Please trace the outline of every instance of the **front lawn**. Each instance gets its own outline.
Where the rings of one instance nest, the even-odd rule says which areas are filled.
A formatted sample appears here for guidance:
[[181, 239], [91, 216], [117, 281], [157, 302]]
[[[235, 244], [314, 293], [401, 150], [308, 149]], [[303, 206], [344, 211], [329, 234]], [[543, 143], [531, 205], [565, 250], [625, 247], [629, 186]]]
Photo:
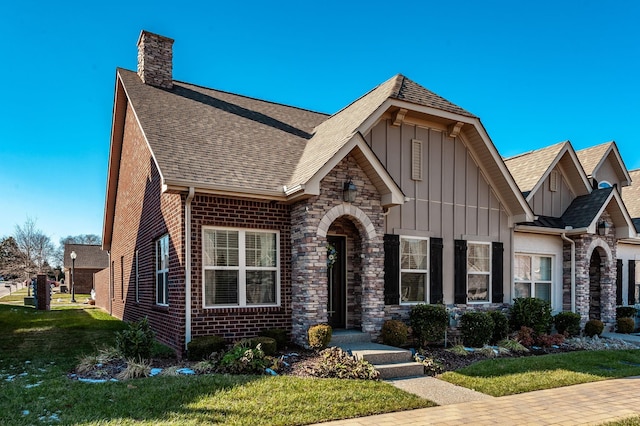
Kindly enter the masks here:
[[557, 354], [516, 358], [494, 359], [482, 361], [456, 371], [446, 372], [439, 377], [443, 380], [493, 396], [502, 396], [553, 388], [614, 378], [640, 375], [640, 349], [628, 350], [578, 351]]
[[124, 324], [98, 309], [83, 305], [73, 308], [67, 306], [46, 312], [23, 306], [0, 304], [0, 424], [7, 424], [149, 424], [197, 424], [210, 423], [236, 425], [257, 424], [282, 425], [305, 424], [396, 411], [433, 406], [431, 402], [405, 392], [383, 382], [289, 377], [212, 375], [186, 376], [159, 376], [122, 382], [85, 383], [70, 379], [66, 376], [77, 364], [79, 355], [92, 353], [102, 345], [114, 345], [114, 332], [124, 328]]

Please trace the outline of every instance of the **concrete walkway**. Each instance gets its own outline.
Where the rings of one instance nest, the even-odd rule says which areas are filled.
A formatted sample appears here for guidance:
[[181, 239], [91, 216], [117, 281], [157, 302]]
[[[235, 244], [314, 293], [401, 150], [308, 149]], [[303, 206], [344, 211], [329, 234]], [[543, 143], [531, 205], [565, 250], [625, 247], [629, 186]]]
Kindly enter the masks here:
[[381, 425], [387, 426], [394, 425], [598, 425], [603, 423], [640, 415], [640, 376], [627, 378], [608, 380], [496, 398], [488, 397], [473, 401], [415, 410], [323, 423], [322, 425], [360, 426]]

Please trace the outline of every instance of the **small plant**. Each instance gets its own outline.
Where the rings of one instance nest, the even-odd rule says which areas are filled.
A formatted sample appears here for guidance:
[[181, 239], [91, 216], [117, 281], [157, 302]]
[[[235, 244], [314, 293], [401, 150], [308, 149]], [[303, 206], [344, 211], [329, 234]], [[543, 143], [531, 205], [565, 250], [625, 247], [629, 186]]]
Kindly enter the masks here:
[[187, 344], [187, 358], [192, 361], [197, 361], [210, 358], [213, 353], [222, 352], [226, 347], [226, 343], [223, 337], [211, 335], [213, 336], [205, 336], [197, 337]]
[[569, 337], [578, 336], [580, 333], [580, 322], [581, 318], [580, 314], [571, 312], [561, 312], [553, 317], [555, 326], [558, 333], [563, 334]]
[[497, 357], [500, 353], [499, 351], [489, 346], [484, 346], [478, 349], [477, 348], [476, 353], [480, 354], [488, 358], [493, 358]]
[[319, 350], [326, 348], [331, 340], [332, 334], [332, 328], [327, 324], [316, 324], [318, 325], [311, 326], [308, 331], [308, 336], [309, 346], [314, 349]]
[[83, 375], [92, 372], [100, 363], [98, 360], [98, 356], [94, 354], [90, 355], [85, 355], [78, 358], [78, 365], [76, 366], [76, 370], [79, 374]]
[[414, 335], [420, 346], [424, 347], [431, 342], [440, 342], [444, 340], [445, 333], [449, 320], [449, 315], [444, 305], [437, 305], [419, 304], [413, 306], [409, 313], [410, 322]]
[[553, 334], [552, 335], [546, 334], [539, 335], [536, 339], [536, 343], [538, 346], [545, 347], [559, 346], [564, 342], [565, 338], [564, 334], [558, 334]]
[[320, 363], [315, 367], [310, 370], [311, 374], [317, 377], [328, 378], [356, 379], [375, 380], [379, 379], [379, 373], [372, 364], [362, 359], [357, 359], [341, 349], [337, 347], [331, 347], [320, 352], [322, 359]]
[[256, 348], [248, 347], [246, 343], [241, 343], [236, 345], [223, 356], [219, 364], [219, 371], [232, 374], [262, 374], [269, 363], [262, 350], [259, 343]]
[[535, 333], [533, 329], [529, 327], [522, 326], [518, 332], [514, 335], [515, 340], [521, 344], [526, 347], [530, 347], [534, 345], [535, 341]]
[[628, 334], [633, 332], [635, 328], [635, 321], [633, 318], [627, 317], [621, 317], [623, 318], [618, 318], [616, 322], [616, 329], [618, 333]]
[[536, 298], [516, 298], [510, 309], [510, 323], [511, 329], [517, 331], [523, 326], [532, 328], [536, 334], [544, 334], [550, 331], [553, 318], [551, 312], [550, 304], [546, 301]]
[[260, 344], [261, 348], [265, 355], [270, 356], [276, 355], [277, 348], [277, 344], [275, 339], [269, 337], [259, 336], [247, 340], [248, 346], [252, 348], [256, 348]]
[[635, 317], [637, 313], [637, 309], [631, 306], [621, 306], [616, 308], [616, 317], [619, 318], [633, 318]]
[[599, 320], [593, 319], [586, 322], [584, 330], [585, 335], [589, 337], [600, 336], [602, 333], [604, 329], [604, 324]]
[[380, 336], [383, 344], [391, 346], [399, 347], [404, 345], [407, 341], [408, 335], [408, 329], [407, 325], [403, 322], [398, 320], [389, 320], [384, 322], [381, 332]]
[[215, 372], [217, 367], [217, 363], [213, 360], [205, 360], [197, 362], [193, 367], [193, 369], [196, 373], [203, 374], [209, 374]]
[[116, 333], [116, 347], [122, 357], [126, 358], [149, 359], [151, 356], [151, 352], [154, 340], [154, 333], [149, 324], [147, 316], [138, 321], [129, 323], [127, 329]]
[[507, 316], [501, 311], [496, 310], [494, 311], [489, 311], [488, 313], [494, 323], [493, 333], [491, 338], [490, 343], [494, 344], [504, 339], [508, 336], [509, 332], [509, 322]]
[[438, 374], [443, 372], [444, 370], [443, 366], [437, 361], [432, 358], [425, 355], [423, 351], [420, 350], [414, 357], [414, 361], [419, 363], [423, 365], [424, 369], [424, 374], [430, 376], [434, 376]]
[[482, 312], [467, 312], [462, 315], [460, 322], [460, 327], [464, 344], [471, 347], [478, 348], [487, 344], [492, 339], [494, 328], [494, 323], [492, 318], [489, 314]]
[[151, 371], [151, 365], [150, 361], [143, 359], [139, 358], [135, 359], [131, 358], [127, 360], [127, 364], [126, 368], [117, 375], [118, 380], [125, 380], [137, 378], [148, 377]]
[[527, 353], [530, 351], [526, 347], [516, 340], [510, 339], [504, 339], [497, 343], [499, 347], [507, 349], [511, 352], [514, 353]]
[[258, 336], [269, 337], [275, 339], [277, 345], [277, 349], [281, 349], [287, 346], [288, 340], [287, 330], [280, 328], [268, 328], [270, 329], [265, 329], [258, 333]]
[[175, 359], [176, 355], [175, 350], [171, 348], [154, 340], [151, 350], [151, 354], [152, 358], [169, 359]]
[[446, 350], [456, 355], [465, 357], [469, 355], [469, 353], [465, 348], [463, 345], [456, 345]]

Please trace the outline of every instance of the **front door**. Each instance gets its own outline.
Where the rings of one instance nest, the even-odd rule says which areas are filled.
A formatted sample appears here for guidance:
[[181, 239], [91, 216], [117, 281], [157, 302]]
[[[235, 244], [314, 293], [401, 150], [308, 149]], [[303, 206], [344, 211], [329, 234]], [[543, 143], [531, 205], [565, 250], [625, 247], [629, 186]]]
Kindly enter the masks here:
[[328, 276], [328, 304], [327, 308], [329, 325], [335, 329], [346, 328], [346, 237], [342, 236], [331, 236], [327, 236], [328, 247], [327, 251], [328, 259], [328, 266], [327, 270]]

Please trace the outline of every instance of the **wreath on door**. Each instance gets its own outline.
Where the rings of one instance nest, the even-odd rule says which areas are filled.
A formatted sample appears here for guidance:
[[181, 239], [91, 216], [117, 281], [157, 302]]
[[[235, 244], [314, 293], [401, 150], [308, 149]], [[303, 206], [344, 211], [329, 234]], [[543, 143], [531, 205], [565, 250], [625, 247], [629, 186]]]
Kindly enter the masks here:
[[328, 242], [326, 246], [327, 252], [327, 266], [330, 270], [331, 269], [335, 263], [337, 258], [337, 252], [336, 247], [329, 243]]

